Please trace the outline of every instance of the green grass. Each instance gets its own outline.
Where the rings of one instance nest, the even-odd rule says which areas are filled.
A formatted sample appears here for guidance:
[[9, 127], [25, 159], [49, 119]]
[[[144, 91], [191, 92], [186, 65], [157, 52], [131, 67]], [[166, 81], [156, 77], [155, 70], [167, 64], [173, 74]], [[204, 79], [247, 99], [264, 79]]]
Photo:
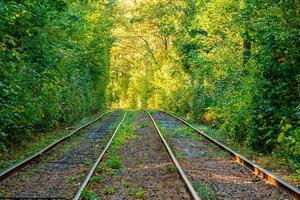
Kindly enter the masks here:
[[120, 169], [122, 164], [122, 159], [121, 157], [117, 155], [117, 149], [122, 148], [126, 142], [130, 140], [135, 138], [136, 136], [134, 132], [134, 128], [131, 122], [134, 116], [134, 113], [130, 112], [131, 113], [128, 113], [124, 123], [123, 124], [120, 128], [118, 132], [113, 140], [108, 152], [108, 158], [105, 162], [105, 165], [110, 168], [115, 169]]
[[96, 173], [100, 174], [104, 172], [104, 168], [101, 166], [97, 166], [95, 170]]
[[[161, 132], [163, 136], [166, 140], [169, 140], [174, 137], [179, 137], [178, 135], [180, 134], [177, 134], [177, 136], [174, 136], [174, 131], [172, 134], [172, 132], [168, 130], [164, 127], [162, 125], [158, 124], [158, 127]], [[185, 160], [186, 158], [185, 156], [172, 145], [172, 143], [168, 143], [171, 149], [175, 156], [178, 160]]]
[[105, 164], [106, 166], [111, 168], [114, 169], [120, 169], [121, 167], [121, 157], [114, 154], [113, 156], [111, 153], [108, 159], [109, 160], [106, 160]]
[[104, 177], [99, 175], [95, 175], [97, 176], [93, 176], [90, 181], [93, 182], [97, 183], [101, 183], [103, 181]]
[[204, 156], [204, 157], [208, 158], [223, 159], [230, 159], [230, 156], [227, 152], [218, 150], [217, 151], [213, 151], [205, 153]]
[[132, 124], [131, 124], [133, 116], [133, 113], [128, 113], [126, 119], [124, 123], [120, 128], [110, 147], [110, 149], [114, 150], [123, 147], [123, 146], [126, 142], [127, 141], [135, 138], [136, 137], [134, 132], [134, 128]]
[[73, 185], [77, 179], [78, 180], [82, 179], [84, 178], [80, 175], [75, 175], [77, 176], [71, 176], [67, 178], [67, 182], [69, 185]]
[[37, 174], [41, 174], [45, 172], [45, 170], [39, 169], [29, 169], [26, 171], [26, 175], [31, 176], [29, 175]]
[[203, 137], [199, 136], [197, 132], [195, 132], [192, 128], [188, 127], [187, 127], [183, 126], [185, 127], [181, 127], [175, 128], [175, 129], [173, 133], [171, 133], [173, 137], [178, 138], [179, 138], [184, 135], [185, 136], [193, 138], [196, 141], [202, 141], [203, 139]]
[[137, 124], [142, 128], [150, 127], [149, 126], [149, 121], [148, 123], [144, 121], [141, 121]]
[[95, 192], [87, 189], [84, 189], [80, 197], [81, 197], [82, 200], [100, 200], [100, 199]]
[[172, 165], [168, 166], [167, 165], [166, 170], [169, 172], [176, 172], [177, 170], [176, 166]]
[[[128, 112], [124, 122], [118, 131], [114, 139], [113, 140], [111, 145], [108, 150], [106, 159], [103, 163], [102, 166], [97, 166], [95, 170], [96, 174], [92, 177], [91, 181], [92, 185], [98, 184], [104, 181], [104, 176], [112, 176], [117, 179], [121, 180], [123, 178], [120, 174], [120, 170], [122, 167], [122, 157], [118, 155], [118, 149], [123, 147], [126, 142], [136, 137], [132, 123], [132, 120], [135, 114], [131, 112]], [[108, 186], [106, 187], [101, 189], [100, 192], [104, 195], [111, 195], [116, 193], [117, 189], [115, 186]], [[124, 182], [123, 185], [126, 189], [130, 187], [130, 182]]]
[[134, 196], [136, 198], [143, 198], [145, 195], [147, 191], [142, 189], [136, 189], [132, 188], [128, 190], [128, 195], [130, 196]]
[[199, 195], [201, 199], [206, 200], [215, 200], [216, 198], [216, 197], [215, 193], [213, 189], [210, 185], [202, 183], [196, 182], [192, 184], [194, 185], [193, 186]]
[[124, 180], [123, 185], [125, 188], [129, 188], [131, 184], [131, 182], [129, 181], [125, 181]]
[[201, 136], [191, 128], [189, 127], [184, 126], [180, 127], [175, 127], [171, 130], [169, 130], [165, 127], [158, 123], [158, 126], [161, 132], [166, 139], [173, 138], [181, 138], [182, 136], [187, 137], [193, 138], [196, 141], [202, 141], [203, 139], [203, 137]]
[[106, 195], [110, 195], [115, 194], [116, 190], [117, 189], [113, 186], [111, 186], [101, 189], [102, 194]]

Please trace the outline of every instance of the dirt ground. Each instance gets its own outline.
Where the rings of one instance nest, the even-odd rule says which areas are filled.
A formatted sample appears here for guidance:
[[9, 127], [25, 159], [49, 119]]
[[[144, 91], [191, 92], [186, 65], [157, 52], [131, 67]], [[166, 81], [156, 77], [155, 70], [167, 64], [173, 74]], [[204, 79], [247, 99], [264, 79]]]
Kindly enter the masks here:
[[[165, 199], [173, 200], [186, 199], [191, 199], [191, 198], [172, 161], [148, 116], [143, 112], [138, 112], [133, 119], [133, 121], [135, 138], [126, 142], [125, 145], [117, 150], [117, 154], [121, 157], [122, 163], [122, 167], [112, 173], [111, 171], [102, 173], [103, 181], [97, 184], [94, 183], [88, 187], [96, 192], [98, 197], [101, 199]], [[105, 188], [114, 188], [110, 195]]]
[[180, 158], [180, 163], [200, 195], [206, 199], [286, 199], [292, 199], [292, 197], [280, 188], [267, 184], [261, 179], [255, 175], [247, 168], [236, 163], [227, 153], [222, 151], [214, 145], [210, 143], [200, 136], [197, 138], [190, 137], [183, 132], [187, 130], [184, 125], [168, 115], [160, 112], [153, 112], [153, 117], [161, 127], [169, 143]]
[[31, 198], [35, 197], [52, 198], [71, 198], [79, 188], [83, 179], [84, 179], [94, 161], [103, 149], [113, 133], [113, 129], [117, 123], [119, 123], [122, 112], [115, 112], [104, 117], [75, 136], [68, 141], [58, 146], [46, 154], [39, 160], [14, 174], [0, 183], [0, 197], [8, 197]]

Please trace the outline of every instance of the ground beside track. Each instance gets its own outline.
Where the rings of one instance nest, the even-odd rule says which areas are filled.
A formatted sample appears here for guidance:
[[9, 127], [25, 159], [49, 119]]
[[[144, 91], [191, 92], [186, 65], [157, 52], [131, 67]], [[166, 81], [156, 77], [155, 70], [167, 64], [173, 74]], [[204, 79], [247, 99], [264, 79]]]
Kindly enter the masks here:
[[292, 199], [291, 196], [281, 189], [272, 185], [266, 183], [255, 175], [247, 168], [238, 164], [232, 159], [228, 153], [221, 150], [216, 146], [208, 142], [202, 137], [197, 135], [192, 129], [187, 127], [167, 114], [160, 112], [152, 112], [154, 118], [157, 122], [164, 135], [176, 154], [181, 164], [187, 175], [202, 198], [211, 199]]
[[53, 198], [58, 197], [71, 198], [79, 188], [82, 181], [85, 177], [94, 161], [101, 152], [110, 138], [113, 132], [113, 130], [119, 122], [122, 116], [122, 112], [116, 111], [116, 112], [106, 115], [98, 121], [82, 130], [73, 137], [50, 151], [39, 160], [36, 161], [25, 168], [15, 173], [0, 183], [0, 192], [1, 196], [10, 197], [29, 198], [36, 197], [43, 198], [41, 197]]

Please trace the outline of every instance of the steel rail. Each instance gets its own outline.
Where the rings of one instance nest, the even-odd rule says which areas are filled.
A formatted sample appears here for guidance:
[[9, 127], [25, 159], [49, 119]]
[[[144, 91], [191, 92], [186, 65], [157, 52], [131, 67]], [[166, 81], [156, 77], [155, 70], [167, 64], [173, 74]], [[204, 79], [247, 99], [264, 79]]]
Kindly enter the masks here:
[[94, 173], [95, 170], [98, 164], [99, 164], [103, 157], [106, 152], [111, 144], [120, 127], [124, 121], [127, 114], [127, 111], [126, 111], [121, 121], [115, 130], [112, 136], [107, 144], [105, 148], [99, 156], [93, 165], [85, 179], [81, 186], [74, 197], [73, 200], [78, 200], [84, 189], [87, 185], [90, 179]]
[[230, 154], [236, 161], [238, 163], [251, 169], [254, 174], [263, 179], [268, 183], [276, 186], [281, 188], [285, 190], [289, 193], [296, 199], [300, 199], [300, 190], [278, 177], [273, 174], [267, 170], [251, 161], [238, 153], [232, 150], [223, 144], [209, 136], [202, 131], [201, 131], [181, 118], [171, 113], [166, 111], [161, 111], [173, 117], [182, 123], [191, 128], [199, 134], [208, 140], [212, 143], [216, 145], [223, 150], [230, 153]]
[[175, 165], [176, 166], [179, 173], [187, 187], [190, 193], [194, 200], [201, 200], [188, 178], [179, 163], [175, 156], [170, 147], [166, 141], [152, 116], [148, 110], [146, 110], [152, 122], [156, 129], [157, 133], [158, 133], [172, 160]]
[[17, 171], [23, 168], [39, 158], [44, 154], [49, 151], [53, 149], [53, 148], [69, 139], [75, 134], [81, 130], [92, 124], [100, 119], [105, 115], [111, 112], [112, 111], [109, 111], [104, 113], [95, 119], [80, 127], [73, 131], [69, 134], [59, 139], [48, 146], [41, 150], [37, 153], [31, 156], [11, 167], [6, 170], [0, 174], [0, 182], [7, 178]]

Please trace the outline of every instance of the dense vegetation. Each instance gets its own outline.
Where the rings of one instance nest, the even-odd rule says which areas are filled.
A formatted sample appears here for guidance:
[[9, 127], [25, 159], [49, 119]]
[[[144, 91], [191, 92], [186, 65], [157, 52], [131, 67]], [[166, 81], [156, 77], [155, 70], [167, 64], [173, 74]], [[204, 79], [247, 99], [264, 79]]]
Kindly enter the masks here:
[[113, 40], [111, 36], [113, 4], [86, 1], [42, 0], [0, 1], [0, 119], [1, 123], [0, 130], [0, 149], [4, 149], [6, 144], [15, 144], [32, 130], [47, 130], [63, 123], [69, 123], [104, 106], [105, 91], [108, 80], [108, 74], [110, 51]]
[[300, 10], [298, 1], [253, 1], [215, 0], [211, 1], [197, 0], [162, 0], [137, 2], [130, 7], [126, 5], [121, 6], [121, 16], [128, 17], [121, 22], [123, 26], [114, 33], [120, 37], [112, 52], [112, 78], [110, 98], [114, 106], [161, 108], [186, 115], [197, 121], [201, 121], [225, 131], [236, 141], [260, 152], [269, 153], [273, 152], [278, 156], [286, 158], [290, 165], [299, 169], [300, 165], [300, 86], [299, 47], [300, 43], [299, 30]]
[[63, 123], [67, 123], [107, 105], [114, 107], [147, 108], [164, 109], [176, 112], [224, 131], [236, 141], [254, 150], [286, 158], [290, 166], [300, 169], [300, 69], [299, 65], [300, 53], [300, 12], [299, 3], [294, 0], [279, 1], [233, 0], [176, 0], [110, 1], [32, 0], [10, 1], [0, 0], [0, 91], [0, 135], [0, 144], [2, 149], [7, 145], [17, 141], [32, 130], [49, 129]]

